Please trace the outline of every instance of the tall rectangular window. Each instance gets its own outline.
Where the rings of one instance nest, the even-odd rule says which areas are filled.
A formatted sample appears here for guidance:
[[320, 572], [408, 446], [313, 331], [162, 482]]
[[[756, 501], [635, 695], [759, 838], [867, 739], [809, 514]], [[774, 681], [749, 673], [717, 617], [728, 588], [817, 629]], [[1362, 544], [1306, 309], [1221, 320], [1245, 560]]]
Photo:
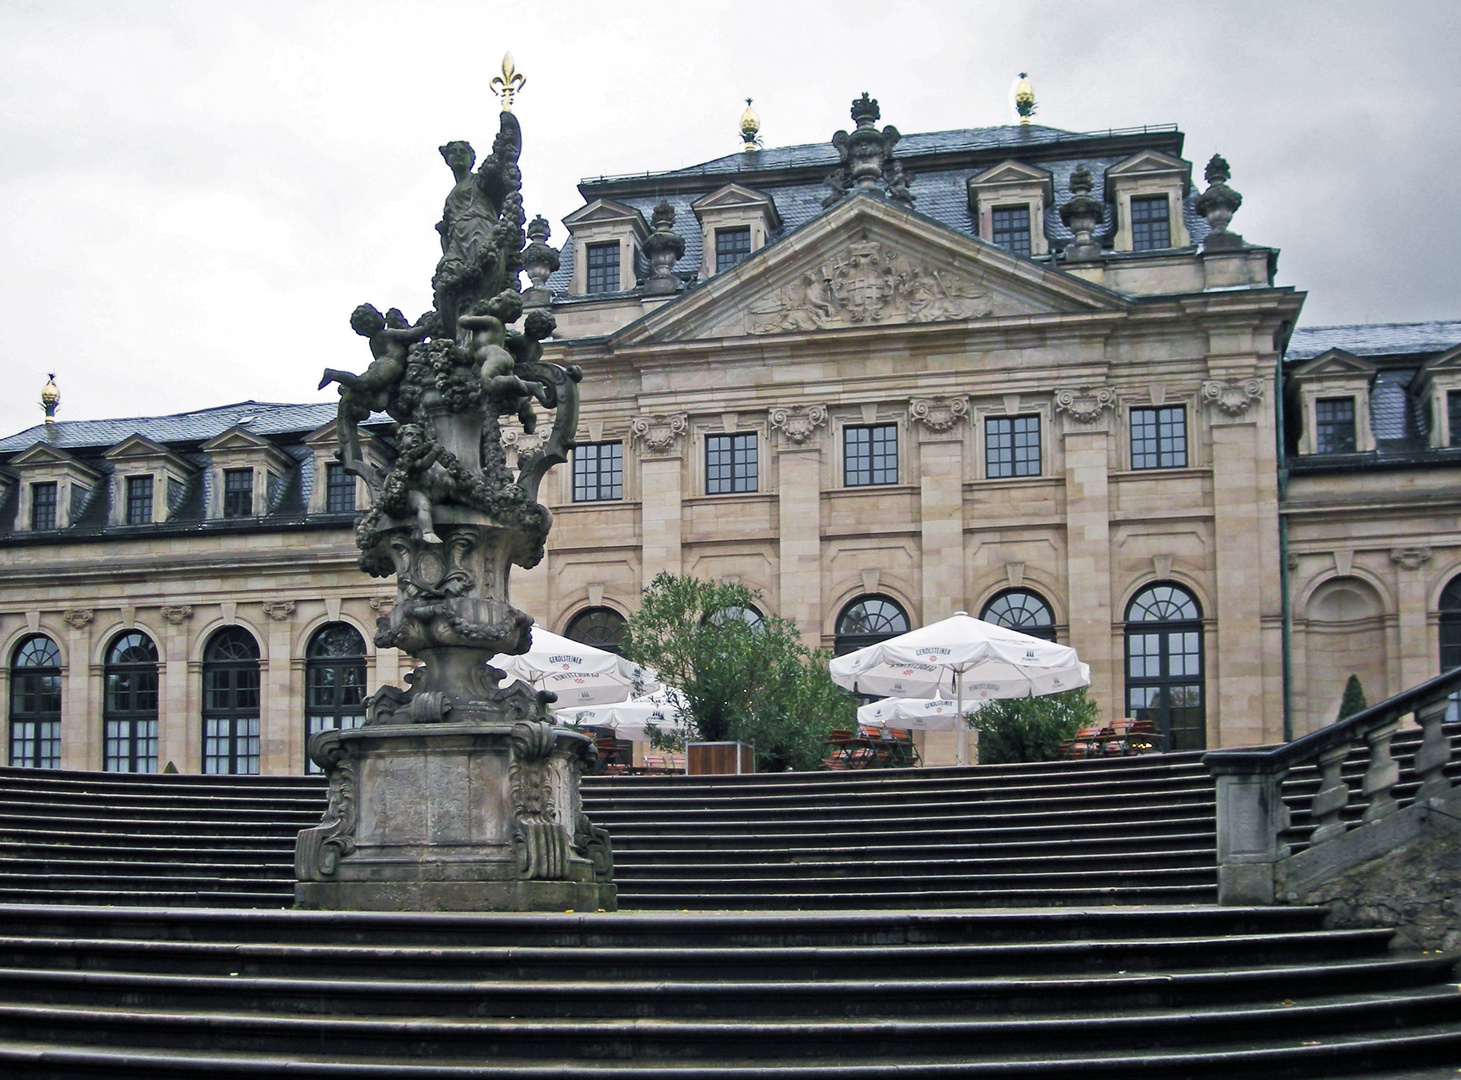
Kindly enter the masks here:
[[223, 516], [227, 518], [237, 518], [253, 516], [253, 471], [249, 469], [236, 469], [224, 471]]
[[724, 435], [709, 435], [706, 440], [706, 492], [710, 494], [756, 492], [758, 484], [758, 455], [757, 437], [755, 433]]
[[126, 523], [130, 525], [149, 524], [153, 519], [153, 479], [151, 475], [128, 477], [126, 483]]
[[1028, 205], [1015, 207], [997, 207], [992, 210], [992, 243], [1005, 248], [1015, 254], [1027, 257], [1031, 254], [1030, 215]]
[[990, 417], [985, 420], [985, 447], [986, 477], [993, 478], [1040, 476], [1040, 425], [1038, 416]]
[[1185, 408], [1179, 407], [1139, 408], [1131, 410], [1131, 449], [1133, 469], [1168, 468], [1187, 467]]
[[588, 294], [603, 293], [612, 293], [620, 291], [620, 246], [618, 242], [589, 244], [586, 247], [586, 290]]
[[1354, 453], [1356, 448], [1355, 406], [1353, 397], [1318, 399], [1315, 403], [1316, 436], [1315, 440], [1317, 453]]
[[53, 530], [57, 528], [58, 483], [53, 481], [31, 484], [31, 516], [30, 526], [33, 531]]
[[355, 477], [345, 471], [341, 463], [326, 463], [326, 512], [331, 513], [353, 512], [356, 508], [355, 503], [356, 490]]
[[578, 502], [622, 499], [622, 442], [581, 443], [572, 450], [573, 501]]
[[1132, 197], [1131, 202], [1132, 234], [1132, 248], [1138, 251], [1166, 248], [1171, 246], [1170, 234], [1169, 203], [1167, 196]]
[[891, 424], [847, 426], [844, 430], [844, 482], [846, 486], [859, 486], [898, 483], [897, 425]]
[[1447, 393], [1447, 405], [1449, 425], [1449, 446], [1454, 447], [1461, 447], [1461, 391], [1452, 390]]
[[719, 229], [715, 230], [716, 268], [717, 273], [733, 268], [748, 257], [751, 251], [750, 226], [735, 228]]

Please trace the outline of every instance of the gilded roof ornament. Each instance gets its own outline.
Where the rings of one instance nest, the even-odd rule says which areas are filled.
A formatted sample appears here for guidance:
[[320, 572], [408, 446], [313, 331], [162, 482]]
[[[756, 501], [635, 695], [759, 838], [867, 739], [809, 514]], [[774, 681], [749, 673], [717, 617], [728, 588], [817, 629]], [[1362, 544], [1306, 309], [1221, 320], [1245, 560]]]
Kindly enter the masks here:
[[48, 380], [41, 392], [40, 401], [44, 414], [46, 423], [54, 425], [55, 421], [55, 414], [60, 404], [60, 392], [54, 381], [55, 373], [48, 373]]
[[500, 76], [495, 76], [489, 84], [494, 94], [501, 97], [502, 112], [511, 112], [514, 96], [525, 86], [525, 76], [516, 71], [512, 56], [509, 52], [504, 54]]
[[1031, 118], [1036, 111], [1036, 105], [1033, 89], [1028, 79], [1027, 73], [1021, 71], [1014, 93], [1014, 102], [1016, 111], [1020, 118], [1020, 125], [1025, 126], [1030, 124]]
[[748, 97], [746, 101], [746, 107], [739, 120], [739, 131], [742, 142], [742, 150], [748, 152], [758, 150], [760, 145], [759, 138], [760, 118], [752, 106], [752, 98]]

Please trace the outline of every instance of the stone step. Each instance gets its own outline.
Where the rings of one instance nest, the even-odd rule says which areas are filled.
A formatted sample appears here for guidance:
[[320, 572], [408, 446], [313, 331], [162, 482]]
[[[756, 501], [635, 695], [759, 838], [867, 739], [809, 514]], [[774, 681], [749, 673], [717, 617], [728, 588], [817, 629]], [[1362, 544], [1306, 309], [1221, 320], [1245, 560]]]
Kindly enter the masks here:
[[[686, 980], [712, 971], [720, 981], [746, 982], [767, 979], [822, 980], [996, 977], [1016, 970], [1027, 976], [1070, 972], [1103, 973], [1197, 969], [1210, 959], [1213, 937], [1154, 937], [989, 944], [662, 947], [402, 945], [323, 945], [0, 936], [0, 968], [312, 979], [329, 970], [335, 978], [508, 980], [550, 982]], [[1324, 960], [1384, 955], [1393, 933], [1384, 929], [1227, 935], [1221, 938], [1224, 963], [1233, 966], [1312, 963]]]
[[[291, 993], [264, 991], [266, 1000], [282, 1002], [277, 1010], [255, 1007], [254, 979], [223, 980], [234, 991], [220, 1002], [208, 979], [200, 979], [194, 1000], [148, 985], [126, 1003], [74, 1005], [0, 1001], [0, 1038], [147, 1048], [445, 1059], [592, 1062], [609, 1058], [625, 1061], [835, 1062], [853, 1056], [862, 1061], [1005, 1059], [1031, 1053], [1080, 1056], [1126, 1048], [1228, 1050], [1270, 1040], [1311, 1041], [1415, 1027], [1461, 1027], [1461, 998], [1452, 987], [1416, 985], [1400, 974], [1379, 977], [1373, 992], [1325, 992], [1320, 973], [1272, 973], [1259, 978], [1211, 977], [1191, 996], [1184, 992], [1184, 976], [1172, 975], [1139, 1006], [1137, 993], [1096, 986], [1087, 994], [1069, 994], [1059, 985], [992, 987], [973, 1004], [957, 984], [887, 985], [885, 996], [904, 1002], [927, 1001], [927, 1014], [889, 1015], [880, 996], [871, 1017], [845, 1015], [835, 1000], [823, 1015], [785, 1016], [785, 1007], [812, 1002], [808, 984], [737, 985], [764, 1012], [730, 1013], [728, 1019], [637, 1016], [633, 1010], [647, 999], [632, 986], [624, 988], [624, 1011], [613, 1018], [514, 1016], [514, 999], [484, 986], [476, 997], [470, 985], [439, 992], [432, 984], [401, 986], [360, 984], [335, 990], [338, 998], [319, 1000], [304, 986]], [[1287, 1006], [1223, 1003], [1234, 992], [1295, 1001]], [[440, 1006], [432, 1012], [359, 1012], [363, 1005]], [[725, 1015], [726, 997], [707, 992], [699, 1003], [708, 1016]], [[668, 986], [655, 996], [690, 1003], [684, 987]], [[1041, 1001], [1037, 1017], [1008, 1003]], [[16, 991], [35, 989], [25, 972], [16, 972]], [[110, 979], [98, 975], [91, 990], [100, 998]], [[537, 988], [518, 990], [529, 1011]], [[602, 999], [607, 988], [595, 985], [587, 994]], [[179, 1001], [171, 1008], [154, 1002], [162, 996]]]
[[768, 858], [766, 851], [744, 851], [729, 859], [722, 853], [683, 853], [681, 858], [651, 857], [636, 851], [616, 852], [616, 867], [632, 874], [630, 881], [641, 882], [672, 872], [681, 880], [708, 877], [739, 880], [755, 876], [782, 877], [791, 869], [798, 877], [817, 876], [950, 878], [984, 875], [993, 883], [1001, 880], [1070, 875], [1084, 880], [1119, 873], [1123, 878], [1138, 874], [1179, 872], [1196, 869], [1216, 873], [1212, 850], [1121, 852], [1104, 854], [1052, 853], [991, 857], [976, 853], [963, 858], [952, 852], [934, 852], [921, 859], [856, 848], [812, 854], [805, 852], [781, 859]]
[[689, 911], [702, 905], [705, 897], [727, 910], [756, 911], [794, 910], [825, 911], [876, 908], [1000, 908], [1027, 905], [1052, 906], [1082, 906], [1215, 903], [1217, 898], [1216, 872], [1209, 883], [1158, 885], [1141, 882], [1105, 887], [1066, 883], [1062, 887], [1036, 888], [1026, 885], [1013, 888], [987, 888], [977, 878], [971, 881], [923, 881], [905, 882], [871, 879], [861, 882], [861, 888], [825, 889], [822, 882], [780, 882], [774, 890], [747, 891], [739, 881], [703, 881], [696, 888], [676, 888], [676, 882], [620, 883], [618, 898], [620, 909], [652, 911]]

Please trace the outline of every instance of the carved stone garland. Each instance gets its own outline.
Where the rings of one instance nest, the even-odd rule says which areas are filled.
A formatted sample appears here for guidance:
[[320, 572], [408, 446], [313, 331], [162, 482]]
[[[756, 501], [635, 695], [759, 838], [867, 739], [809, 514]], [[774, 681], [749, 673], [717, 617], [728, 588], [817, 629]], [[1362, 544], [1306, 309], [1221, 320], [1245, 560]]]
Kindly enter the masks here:
[[1201, 387], [1201, 395], [1204, 400], [1213, 403], [1224, 413], [1229, 416], [1241, 416], [1246, 412], [1252, 402], [1262, 397], [1264, 388], [1262, 382], [1255, 378], [1231, 382], [1209, 381], [1203, 383]]
[[910, 403], [909, 410], [910, 418], [932, 432], [941, 433], [949, 431], [969, 414], [969, 405], [968, 398], [964, 396], [913, 399]]
[[827, 424], [828, 414], [826, 406], [817, 404], [808, 406], [778, 407], [771, 408], [768, 413], [768, 421], [772, 429], [780, 431], [783, 437], [790, 442], [797, 445], [805, 444], [812, 436], [817, 428]]
[[1077, 423], [1084, 424], [1092, 424], [1099, 420], [1103, 412], [1116, 409], [1117, 399], [1115, 391], [1108, 387], [1094, 388], [1066, 389], [1057, 390], [1054, 396], [1054, 405], [1056, 413], [1064, 413]]
[[684, 413], [674, 413], [634, 417], [630, 422], [630, 435], [642, 444], [645, 451], [651, 455], [662, 456], [677, 453], [679, 449], [679, 441], [688, 429], [688, 416]]

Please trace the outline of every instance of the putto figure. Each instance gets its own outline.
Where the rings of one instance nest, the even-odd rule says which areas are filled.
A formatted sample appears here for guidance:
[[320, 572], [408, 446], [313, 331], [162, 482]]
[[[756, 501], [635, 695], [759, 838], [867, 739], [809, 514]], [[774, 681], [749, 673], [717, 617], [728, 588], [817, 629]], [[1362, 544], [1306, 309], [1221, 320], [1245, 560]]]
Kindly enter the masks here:
[[332, 382], [338, 383], [341, 397], [337, 418], [337, 436], [340, 446], [339, 457], [347, 470], [359, 474], [363, 463], [359, 449], [357, 425], [375, 412], [388, 410], [393, 390], [405, 373], [409, 347], [427, 337], [426, 315], [413, 328], [398, 308], [391, 308], [384, 316], [372, 305], [367, 303], [355, 308], [349, 322], [357, 334], [368, 338], [374, 360], [365, 372], [359, 375], [336, 369], [326, 369], [318, 387], [322, 389]]

